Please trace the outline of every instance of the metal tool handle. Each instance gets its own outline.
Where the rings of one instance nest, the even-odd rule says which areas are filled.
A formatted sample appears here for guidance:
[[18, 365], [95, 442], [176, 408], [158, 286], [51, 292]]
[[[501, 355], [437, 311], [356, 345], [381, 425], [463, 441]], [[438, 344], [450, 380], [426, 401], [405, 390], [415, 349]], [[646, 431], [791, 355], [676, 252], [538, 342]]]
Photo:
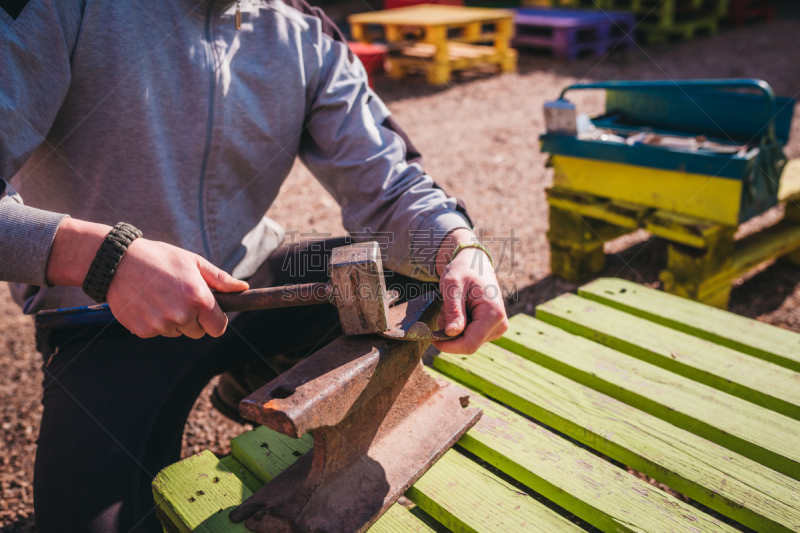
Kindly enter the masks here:
[[[331, 301], [331, 287], [330, 282], [313, 283], [256, 289], [233, 293], [213, 293], [223, 312], [232, 312], [290, 307], [327, 303]], [[45, 311], [38, 313], [35, 318], [36, 329], [41, 331], [64, 328], [105, 325], [113, 321], [115, 317], [107, 304], [93, 306], [70, 308]]]

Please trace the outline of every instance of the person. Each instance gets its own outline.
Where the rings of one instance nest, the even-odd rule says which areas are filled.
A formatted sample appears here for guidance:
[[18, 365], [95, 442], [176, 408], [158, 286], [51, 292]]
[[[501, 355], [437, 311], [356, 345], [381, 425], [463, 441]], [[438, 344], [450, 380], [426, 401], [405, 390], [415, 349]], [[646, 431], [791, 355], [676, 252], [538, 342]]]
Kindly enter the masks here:
[[[444, 192], [423, 169], [421, 156], [367, 82], [365, 71], [334, 24], [302, 0], [141, 0], [106, 2], [87, 0], [0, 0], [0, 275], [25, 313], [107, 302], [117, 321], [104, 326], [56, 330], [36, 335], [44, 370], [43, 412], [34, 471], [35, 516], [40, 533], [160, 531], [149, 483], [159, 470], [179, 459], [183, 426], [198, 395], [213, 376], [225, 373], [246, 389], [254, 383], [235, 380], [235, 373], [267, 368], [268, 380], [340, 334], [335, 307], [317, 306], [243, 313], [229, 319], [220, 309], [212, 293], [327, 279], [324, 268], [302, 268], [303, 264], [323, 264], [332, 247], [355, 241], [379, 240], [395, 284], [402, 288], [421, 282], [438, 283], [444, 299], [443, 326], [454, 339], [436, 343], [439, 349], [467, 354], [504, 333], [508, 323], [489, 256], [476, 243], [464, 205]], [[286, 243], [282, 227], [264, 216], [298, 156], [340, 206], [347, 238]], [[217, 403], [225, 404], [226, 391], [219, 391]]]

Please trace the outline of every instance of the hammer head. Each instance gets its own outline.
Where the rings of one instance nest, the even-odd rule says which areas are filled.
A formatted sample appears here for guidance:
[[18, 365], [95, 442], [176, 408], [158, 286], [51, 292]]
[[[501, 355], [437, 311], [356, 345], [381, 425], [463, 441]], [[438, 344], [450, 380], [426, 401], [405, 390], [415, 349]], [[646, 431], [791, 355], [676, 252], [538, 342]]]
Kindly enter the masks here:
[[383, 271], [380, 248], [377, 242], [366, 242], [333, 249], [330, 264], [330, 274], [334, 301], [339, 311], [343, 331], [347, 335], [354, 335], [383, 332], [389, 329], [388, 318], [388, 300]]

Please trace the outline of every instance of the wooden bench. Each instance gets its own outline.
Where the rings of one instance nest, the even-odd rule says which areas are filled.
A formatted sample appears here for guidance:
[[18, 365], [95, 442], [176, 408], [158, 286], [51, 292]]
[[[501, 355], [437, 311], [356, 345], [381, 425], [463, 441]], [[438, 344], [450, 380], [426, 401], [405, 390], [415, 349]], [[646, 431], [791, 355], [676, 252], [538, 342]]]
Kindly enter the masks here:
[[[369, 529], [373, 532], [515, 532], [519, 531], [580, 532], [587, 524], [604, 532], [734, 532], [730, 519], [759, 532], [800, 532], [800, 338], [798, 334], [622, 280], [600, 279], [538, 307], [537, 318], [517, 314], [503, 338], [471, 355], [440, 354], [429, 373], [458, 383], [472, 390], [471, 404], [483, 408], [483, 418], [405, 494], [415, 507], [410, 510], [396, 504]], [[227, 513], [312, 447], [310, 436], [294, 440], [261, 427], [232, 439], [231, 455], [218, 460], [209, 450], [163, 469], [153, 482], [157, 511], [166, 531], [244, 532], [244, 526], [228, 522]], [[625, 464], [729, 519], [722, 520], [667, 493], [625, 471]]]

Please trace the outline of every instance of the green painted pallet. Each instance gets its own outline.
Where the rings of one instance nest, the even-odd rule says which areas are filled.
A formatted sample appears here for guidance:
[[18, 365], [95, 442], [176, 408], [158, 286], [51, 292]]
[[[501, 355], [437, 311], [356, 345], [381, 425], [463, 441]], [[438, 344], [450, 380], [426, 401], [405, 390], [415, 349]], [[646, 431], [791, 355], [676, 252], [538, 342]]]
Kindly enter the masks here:
[[717, 33], [719, 28], [718, 16], [714, 15], [708, 17], [681, 22], [667, 27], [657, 24], [652, 24], [642, 23], [636, 28], [644, 34], [645, 42], [650, 45], [667, 43], [671, 40], [689, 40], [702, 35], [713, 35]]
[[691, 335], [782, 366], [800, 373], [800, 337], [795, 333], [732, 313], [620, 279], [610, 278], [601, 278], [579, 288], [579, 295], [625, 312]]
[[[619, 463], [644, 473], [731, 519], [758, 532], [800, 532], [800, 483], [796, 468], [800, 439], [794, 408], [797, 404], [792, 346], [800, 346], [800, 335], [758, 325], [747, 319], [727, 320], [722, 311], [618, 280], [599, 280], [580, 289], [581, 296], [560, 297], [539, 307], [537, 319], [518, 314], [504, 338], [472, 355], [440, 354], [430, 372], [437, 378], [451, 380], [472, 390], [472, 404], [483, 408], [482, 419], [405, 494], [415, 507], [413, 511], [396, 504], [369, 529], [373, 532], [580, 532], [585, 524], [603, 532], [734, 532], [736, 528], [629, 474]], [[163, 469], [153, 483], [158, 515], [167, 531], [237, 532], [245, 529], [228, 521], [227, 512], [313, 447], [309, 436], [294, 440], [261, 427], [231, 440], [232, 455], [219, 459], [207, 451]], [[741, 332], [762, 332], [756, 342]]]
[[525, 315], [518, 315], [511, 320], [510, 332], [500, 341], [502, 345], [520, 355], [569, 378], [739, 453], [793, 478], [800, 479], [800, 422], [656, 366], [639, 360]]
[[800, 374], [773, 363], [757, 359], [732, 349], [646, 320], [591, 300], [571, 294], [565, 294], [537, 308], [537, 318], [566, 331], [586, 338], [675, 373], [800, 421]]

